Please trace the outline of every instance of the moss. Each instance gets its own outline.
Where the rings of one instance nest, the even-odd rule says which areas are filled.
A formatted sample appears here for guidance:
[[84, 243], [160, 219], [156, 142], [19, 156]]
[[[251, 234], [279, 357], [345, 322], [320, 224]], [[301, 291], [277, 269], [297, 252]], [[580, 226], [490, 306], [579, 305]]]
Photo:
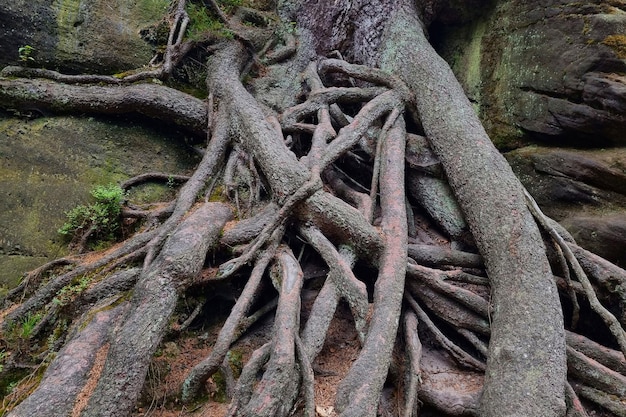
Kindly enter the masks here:
[[225, 202], [224, 189], [221, 185], [216, 185], [218, 186], [215, 186], [208, 200], [210, 202]]
[[[101, 308], [92, 309], [87, 313], [86, 317], [82, 320], [78, 326], [78, 330], [81, 331], [85, 329], [93, 320], [98, 313], [111, 310], [130, 299], [132, 291], [127, 291], [127, 292], [119, 294], [117, 299], [107, 304], [100, 307]], [[61, 331], [67, 330], [62, 328], [61, 328]]]
[[18, 369], [12, 371], [0, 380], [0, 395], [6, 394], [0, 406], [0, 416], [5, 416], [11, 410], [26, 398], [32, 394], [39, 385], [49, 364], [49, 361], [45, 361], [33, 371]]
[[168, 8], [170, 1], [168, 0], [139, 0], [136, 9], [137, 13], [136, 13], [142, 22], [152, 22], [163, 18]]
[[622, 59], [626, 59], [626, 35], [618, 34], [610, 35], [605, 38], [601, 43], [613, 49], [615, 52], [618, 58]]
[[146, 183], [133, 188], [128, 195], [129, 200], [137, 204], [157, 203], [158, 202], [171, 200], [174, 196], [176, 190], [166, 185], [151, 183]]
[[[135, 119], [55, 117], [26, 120], [9, 118], [0, 120], [0, 286], [12, 287], [23, 273], [44, 263], [48, 260], [65, 255], [68, 250], [56, 232], [65, 220], [64, 212], [79, 204], [88, 203], [89, 192], [94, 186], [115, 183], [149, 171], [180, 173], [189, 172], [197, 162], [197, 157], [167, 129], [142, 127], [137, 124]], [[158, 185], [154, 191], [145, 195], [154, 201], [168, 201], [176, 189]]]

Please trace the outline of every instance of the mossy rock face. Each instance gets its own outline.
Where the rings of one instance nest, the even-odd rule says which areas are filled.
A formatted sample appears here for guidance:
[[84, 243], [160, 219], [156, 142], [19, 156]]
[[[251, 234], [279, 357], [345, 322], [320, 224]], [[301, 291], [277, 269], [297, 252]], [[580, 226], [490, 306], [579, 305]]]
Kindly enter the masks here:
[[433, 25], [431, 31], [439, 50], [452, 67], [476, 107], [491, 138], [502, 149], [513, 149], [533, 140], [563, 146], [605, 147], [626, 145], [626, 137], [622, 134], [626, 126], [626, 63], [625, 59], [626, 7], [623, 2], [583, 2], [502, 0], [493, 2], [494, 6], [468, 24], [454, 27]]
[[[131, 119], [108, 119], [57, 117], [26, 120], [11, 118], [0, 119], [0, 286], [13, 284], [24, 272], [66, 252], [66, 245], [56, 231], [65, 221], [65, 212], [80, 204], [90, 204], [90, 191], [94, 186], [120, 182], [132, 176], [147, 172], [190, 173], [197, 162], [177, 133], [139, 128]], [[158, 188], [153, 186], [149, 196], [143, 190], [141, 198], [158, 200], [171, 191], [165, 186]]]
[[141, 30], [153, 25], [163, 18], [171, 0], [14, 0], [0, 4], [0, 35], [4, 41], [0, 45], [0, 66], [19, 63], [18, 49], [22, 46], [29, 45], [34, 48], [29, 65], [61, 70], [65, 72], [112, 73], [135, 68], [147, 64], [153, 55], [153, 48], [141, 38]]
[[626, 265], [626, 149], [582, 150], [530, 146], [507, 153], [506, 156], [514, 171], [547, 215], [560, 222], [573, 236], [580, 245], [623, 267]]

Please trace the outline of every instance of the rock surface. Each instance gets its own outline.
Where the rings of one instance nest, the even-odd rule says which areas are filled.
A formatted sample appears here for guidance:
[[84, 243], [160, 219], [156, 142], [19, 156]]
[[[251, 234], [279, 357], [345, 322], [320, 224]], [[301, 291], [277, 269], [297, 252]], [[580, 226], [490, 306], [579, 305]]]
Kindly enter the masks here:
[[169, 5], [169, 0], [13, 0], [0, 2], [0, 67], [10, 64], [14, 65], [20, 62], [18, 48], [27, 45], [34, 47], [29, 65], [61, 70], [63, 72], [86, 72], [110, 74], [146, 65], [153, 55], [153, 48], [141, 38], [140, 31], [158, 22]]
[[[108, 185], [145, 172], [157, 171], [177, 174], [190, 172], [197, 161], [175, 132], [135, 126], [131, 120], [65, 117], [30, 119], [0, 118], [0, 287], [13, 285], [24, 272], [66, 253], [66, 245], [56, 231], [65, 221], [65, 212], [80, 204], [90, 204], [89, 192], [96, 185]], [[147, 186], [143, 192], [159, 199], [159, 190]]]
[[626, 234], [623, 229], [626, 209], [626, 102], [626, 0], [617, 0], [576, 2], [565, 0], [484, 0], [478, 14], [451, 12], [439, 7], [430, 30], [432, 40], [449, 63], [472, 101], [494, 143], [505, 151], [532, 144], [536, 145], [519, 149], [506, 155], [516, 173], [547, 214], [564, 224], [581, 245], [622, 266], [626, 266]]
[[469, 96], [474, 102], [492, 139], [503, 148], [513, 148], [530, 139], [558, 145], [597, 147], [626, 145], [626, 76], [626, 2], [622, 0], [575, 2], [564, 0], [512, 0], [492, 2], [491, 8], [487, 7], [481, 18], [463, 26], [451, 27], [433, 26], [432, 35], [444, 57], [449, 61]]
[[626, 267], [626, 148], [603, 150], [579, 150], [552, 148], [545, 148], [532, 146], [511, 151], [506, 155], [515, 172], [546, 214], [558, 221], [570, 232], [579, 244], [588, 249], [623, 267]]

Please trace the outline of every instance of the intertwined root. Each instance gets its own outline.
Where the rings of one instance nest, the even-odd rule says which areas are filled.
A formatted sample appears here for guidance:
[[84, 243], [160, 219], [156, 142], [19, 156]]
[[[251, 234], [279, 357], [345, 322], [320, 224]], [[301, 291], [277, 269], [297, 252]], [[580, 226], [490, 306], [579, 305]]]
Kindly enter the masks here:
[[[415, 100], [405, 83], [379, 70], [330, 59], [309, 64], [305, 72], [306, 100], [279, 115], [269, 114], [243, 86], [239, 78], [245, 55], [242, 45], [233, 41], [215, 52], [210, 61], [208, 85], [212, 98], [207, 113], [197, 116], [196, 125], [208, 122], [209, 141], [201, 163], [190, 178], [150, 174], [125, 183], [128, 188], [141, 181], [170, 178], [184, 183], [175, 200], [156, 209], [125, 209], [125, 216], [145, 219], [146, 228], [92, 263], [86, 257], [64, 258], [40, 268], [4, 299], [4, 332], [30, 315], [41, 312], [42, 319], [30, 338], [44, 340], [58, 328], [62, 317], [75, 323], [47, 346], [49, 354], [63, 347], [34, 391], [11, 415], [56, 415], [39, 408], [63, 388], [72, 387], [73, 401], [63, 405], [71, 415], [130, 415], [140, 393], [152, 357], [164, 335], [173, 330], [168, 323], [180, 296], [242, 278], [246, 281], [207, 358], [198, 358], [182, 386], [182, 400], [189, 403], [204, 393], [206, 380], [217, 372], [224, 372], [230, 346], [262, 315], [275, 308], [273, 332], [267, 343], [255, 350], [237, 380], [229, 414], [239, 416], [285, 416], [300, 408], [305, 416], [316, 415], [314, 362], [322, 349], [334, 314], [342, 299], [350, 309], [362, 349], [337, 390], [336, 409], [344, 416], [375, 415], [377, 409], [415, 417], [423, 402], [450, 415], [476, 414], [487, 359], [493, 309], [488, 275], [439, 164], [421, 131], [407, 132], [404, 111]], [[572, 415], [586, 416], [584, 404], [593, 403], [622, 416], [626, 399], [626, 370], [624, 332], [626, 272], [568, 242], [528, 197], [528, 205], [560, 256], [554, 272], [556, 283], [564, 285], [562, 296], [580, 318], [591, 313], [580, 305], [587, 302], [609, 328], [622, 353], [597, 344], [581, 334], [567, 332], [569, 382], [562, 381]], [[58, 306], [58, 293], [86, 275], [91, 280], [86, 289]], [[306, 280], [303, 271], [310, 263], [320, 264], [327, 273], [324, 280]], [[301, 323], [303, 288], [317, 294], [314, 303]], [[222, 183], [229, 204], [208, 202], [217, 183]], [[72, 365], [74, 351], [88, 337], [95, 345], [82, 352], [80, 367]], [[399, 402], [380, 401], [385, 382], [396, 389]], [[620, 299], [618, 319], [602, 304], [615, 294]], [[279, 297], [260, 306], [268, 278]], [[71, 94], [92, 94], [91, 86], [72, 87]], [[428, 195], [449, 203], [449, 209], [437, 209]], [[72, 269], [44, 279], [45, 274], [68, 264]], [[218, 253], [219, 266], [206, 259], [209, 250]], [[139, 95], [155, 92], [124, 86]], [[224, 227], [235, 211], [241, 219]], [[64, 100], [62, 88], [49, 100]], [[184, 32], [183, 14], [175, 27]], [[172, 35], [172, 49], [183, 39]], [[225, 248], [232, 248], [232, 256], [224, 258]], [[442, 377], [455, 375], [455, 385]], [[198, 311], [183, 326], [188, 327]]]

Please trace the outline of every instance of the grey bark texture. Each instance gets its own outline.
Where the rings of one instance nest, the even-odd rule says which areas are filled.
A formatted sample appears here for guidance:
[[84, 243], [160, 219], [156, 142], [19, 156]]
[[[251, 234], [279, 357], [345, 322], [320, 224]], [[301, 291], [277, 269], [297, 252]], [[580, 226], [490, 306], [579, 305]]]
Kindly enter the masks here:
[[219, 235], [224, 225], [232, 216], [231, 208], [227, 205], [219, 203], [207, 203], [196, 210], [182, 222], [167, 240], [162, 250], [153, 263], [145, 268], [135, 288], [130, 311], [120, 329], [115, 333], [103, 372], [86, 408], [80, 415], [98, 417], [128, 415], [132, 412], [144, 382], [152, 356], [161, 340], [180, 293], [188, 281], [194, 278], [201, 270], [207, 251], [219, 241]]
[[446, 62], [436, 54], [423, 32], [421, 23], [415, 9], [409, 2], [402, 2], [395, 11], [382, 46], [381, 66], [400, 76], [416, 94], [416, 105], [427, 137], [440, 160], [486, 265], [491, 285], [493, 307], [489, 352], [481, 413], [485, 416], [560, 416], [564, 415], [565, 345], [562, 312], [541, 236], [532, 216], [526, 208], [522, 187], [504, 158], [491, 143], [470, 103]]

